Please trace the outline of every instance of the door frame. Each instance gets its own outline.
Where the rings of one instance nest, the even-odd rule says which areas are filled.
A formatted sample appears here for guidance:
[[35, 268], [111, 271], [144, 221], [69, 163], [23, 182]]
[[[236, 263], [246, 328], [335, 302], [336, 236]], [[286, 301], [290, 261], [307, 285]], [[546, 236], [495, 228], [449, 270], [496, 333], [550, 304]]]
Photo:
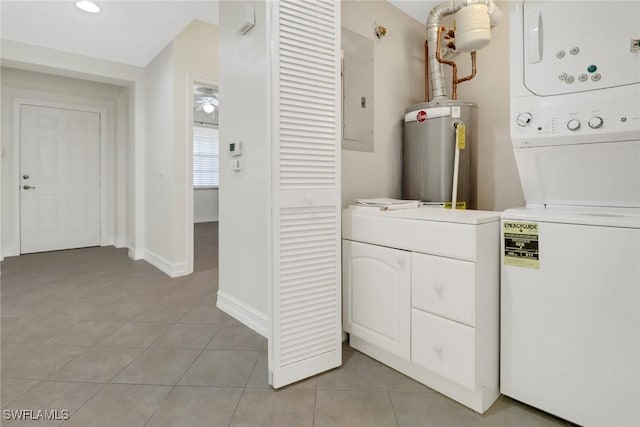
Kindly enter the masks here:
[[100, 216], [99, 220], [100, 224], [100, 246], [107, 246], [106, 237], [106, 184], [107, 180], [106, 171], [106, 109], [87, 106], [60, 103], [28, 98], [13, 98], [13, 133], [12, 137], [13, 143], [13, 175], [15, 180], [13, 194], [13, 201], [14, 205], [13, 210], [14, 223], [13, 230], [13, 253], [3, 254], [5, 256], [17, 256], [21, 255], [21, 214], [20, 191], [21, 139], [21, 131], [20, 127], [21, 117], [21, 107], [24, 105], [72, 110], [99, 114], [99, 122], [100, 126], [99, 139], [100, 165]]
[[[210, 78], [189, 74], [187, 75], [187, 112], [186, 117], [187, 121], [186, 126], [186, 147], [185, 170], [187, 175], [186, 180], [185, 203], [185, 223], [186, 228], [185, 236], [186, 238], [185, 245], [186, 275], [194, 273], [194, 199], [193, 176], [193, 131], [194, 113], [193, 109], [194, 97], [193, 92], [195, 84], [198, 84], [217, 87], [219, 100], [219, 81]], [[220, 199], [219, 195], [221, 183], [219, 181], [218, 188], [218, 202]], [[220, 227], [220, 223], [218, 219], [218, 227]], [[221, 144], [219, 143], [219, 151]], [[218, 123], [218, 130], [220, 125]]]

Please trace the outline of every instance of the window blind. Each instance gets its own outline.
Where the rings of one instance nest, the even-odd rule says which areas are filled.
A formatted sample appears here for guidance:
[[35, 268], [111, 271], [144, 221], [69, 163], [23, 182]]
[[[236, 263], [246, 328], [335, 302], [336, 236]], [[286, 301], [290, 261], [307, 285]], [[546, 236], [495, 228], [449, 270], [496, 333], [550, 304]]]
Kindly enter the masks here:
[[218, 127], [194, 125], [193, 130], [193, 186], [197, 188], [212, 187], [218, 187], [219, 183], [219, 140]]

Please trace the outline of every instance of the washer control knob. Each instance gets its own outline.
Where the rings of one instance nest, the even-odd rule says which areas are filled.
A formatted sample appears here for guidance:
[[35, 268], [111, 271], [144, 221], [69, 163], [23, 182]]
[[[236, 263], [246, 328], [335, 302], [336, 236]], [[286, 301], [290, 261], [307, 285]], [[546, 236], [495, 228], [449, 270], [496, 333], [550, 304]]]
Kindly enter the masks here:
[[581, 128], [581, 124], [579, 120], [577, 119], [571, 119], [567, 124], [567, 128], [571, 131], [576, 131], [580, 129]]
[[532, 119], [532, 114], [529, 112], [525, 112], [523, 113], [519, 113], [516, 118], [516, 121], [519, 126], [524, 127], [528, 126], [531, 123]]
[[588, 121], [588, 123], [589, 127], [593, 129], [598, 129], [602, 127], [604, 123], [603, 119], [601, 117], [597, 116], [593, 117]]

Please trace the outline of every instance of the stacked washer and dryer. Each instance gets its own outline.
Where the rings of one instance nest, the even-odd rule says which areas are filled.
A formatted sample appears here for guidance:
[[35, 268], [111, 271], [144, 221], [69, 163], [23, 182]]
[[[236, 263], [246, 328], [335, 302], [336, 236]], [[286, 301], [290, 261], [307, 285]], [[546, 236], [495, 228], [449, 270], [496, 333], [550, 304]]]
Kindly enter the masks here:
[[511, 138], [527, 207], [507, 210], [502, 215], [501, 338], [501, 393], [583, 426], [640, 426], [640, 1], [572, 2], [521, 0], [511, 5]]

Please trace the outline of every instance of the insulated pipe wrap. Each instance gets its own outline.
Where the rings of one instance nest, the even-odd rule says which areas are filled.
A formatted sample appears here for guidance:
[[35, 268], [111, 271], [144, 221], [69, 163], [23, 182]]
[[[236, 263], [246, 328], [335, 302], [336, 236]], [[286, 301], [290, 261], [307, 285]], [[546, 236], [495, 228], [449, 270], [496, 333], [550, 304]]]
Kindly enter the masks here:
[[[430, 72], [430, 82], [432, 101], [447, 99], [443, 69], [442, 64], [437, 61], [436, 54], [436, 50], [440, 48], [437, 44], [438, 29], [444, 17], [455, 13], [462, 8], [474, 4], [483, 4], [487, 6], [493, 15], [494, 8], [499, 12], [491, 0], [450, 0], [441, 3], [434, 7], [429, 13], [426, 24], [428, 51], [429, 55], [428, 59]], [[492, 22], [493, 27], [498, 22]], [[495, 19], [499, 21], [499, 14]]]

